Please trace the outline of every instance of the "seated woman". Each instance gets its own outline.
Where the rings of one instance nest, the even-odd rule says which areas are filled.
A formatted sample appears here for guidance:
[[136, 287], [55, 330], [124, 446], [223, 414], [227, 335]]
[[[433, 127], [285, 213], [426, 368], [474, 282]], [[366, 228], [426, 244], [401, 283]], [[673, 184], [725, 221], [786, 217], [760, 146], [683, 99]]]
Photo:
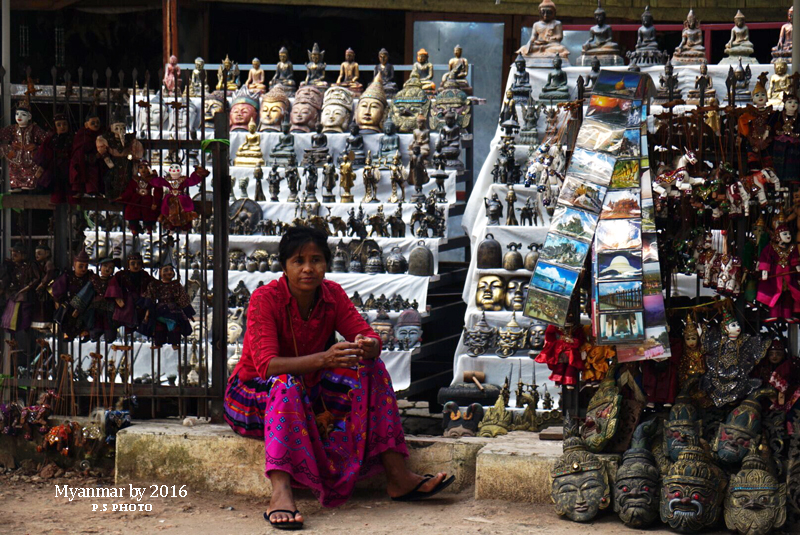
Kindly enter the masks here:
[[[414, 501], [433, 496], [451, 484], [455, 477], [446, 478], [446, 473], [423, 477], [407, 470], [404, 460], [408, 455], [392, 383], [380, 356], [381, 350], [380, 338], [361, 317], [340, 285], [324, 278], [332, 257], [325, 232], [305, 227], [290, 227], [280, 240], [279, 256], [284, 272], [282, 277], [256, 290], [251, 297], [242, 356], [229, 380], [225, 397], [225, 419], [237, 434], [265, 439], [266, 471], [273, 488], [269, 509], [263, 515], [273, 526], [282, 529], [302, 528], [303, 516], [296, 509], [291, 486], [309, 487], [324, 506], [333, 507], [343, 504], [352, 494], [357, 480], [375, 475], [385, 468], [388, 479], [387, 492], [396, 501]], [[347, 341], [331, 344], [335, 331]]]

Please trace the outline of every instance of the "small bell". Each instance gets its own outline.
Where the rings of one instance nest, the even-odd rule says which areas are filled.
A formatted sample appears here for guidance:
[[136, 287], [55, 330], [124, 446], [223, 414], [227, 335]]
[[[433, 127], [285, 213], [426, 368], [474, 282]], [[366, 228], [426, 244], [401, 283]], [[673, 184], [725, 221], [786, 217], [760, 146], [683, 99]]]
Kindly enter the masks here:
[[364, 273], [364, 268], [359, 255], [354, 255], [351, 259], [349, 265], [349, 273]]
[[393, 274], [404, 274], [408, 268], [408, 262], [402, 254], [399, 247], [396, 246], [392, 248], [386, 260], [386, 272]]
[[365, 268], [365, 272], [368, 274], [376, 274], [385, 273], [385, 270], [382, 258], [382, 254], [380, 250], [376, 249], [369, 250], [367, 262]]
[[523, 244], [511, 242], [507, 246], [510, 250], [504, 255], [502, 265], [503, 263], [503, 269], [510, 271], [515, 271], [522, 268], [524, 263], [523, 258], [519, 250]]
[[477, 250], [477, 268], [482, 269], [499, 269], [502, 264], [502, 245], [495, 239], [491, 233], [487, 233], [485, 238], [479, 244]]
[[347, 273], [347, 253], [345, 249], [340, 245], [336, 247], [332, 261], [331, 272], [336, 273]]
[[530, 252], [526, 254], [524, 261], [524, 267], [526, 270], [533, 271], [538, 260], [539, 254], [539, 249], [540, 245], [535, 243], [531, 243], [528, 247]]
[[422, 276], [432, 276], [434, 273], [434, 258], [433, 254], [428, 247], [426, 247], [423, 240], [419, 240], [418, 243], [410, 253], [408, 262], [409, 266], [408, 271], [409, 275]]
[[276, 253], [269, 256], [270, 260], [270, 272], [278, 273], [282, 271], [282, 267], [280, 263], [279, 257]]
[[246, 271], [250, 273], [253, 273], [257, 271], [258, 267], [258, 262], [252, 257], [248, 257], [247, 261], [246, 262]]

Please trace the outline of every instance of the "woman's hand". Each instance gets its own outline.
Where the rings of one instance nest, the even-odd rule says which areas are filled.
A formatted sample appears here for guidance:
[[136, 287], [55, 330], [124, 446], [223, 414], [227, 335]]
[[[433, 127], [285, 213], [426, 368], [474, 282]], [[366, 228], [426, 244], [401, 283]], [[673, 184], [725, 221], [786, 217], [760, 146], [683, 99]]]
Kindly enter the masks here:
[[319, 369], [342, 368], [346, 368], [356, 366], [360, 358], [364, 357], [364, 350], [360, 348], [357, 343], [347, 342], [340, 342], [332, 346], [326, 351], [322, 353], [318, 363]]
[[379, 357], [380, 353], [378, 341], [377, 339], [359, 334], [356, 336], [355, 341], [359, 348], [363, 349], [364, 353], [364, 358], [371, 359], [375, 359]]

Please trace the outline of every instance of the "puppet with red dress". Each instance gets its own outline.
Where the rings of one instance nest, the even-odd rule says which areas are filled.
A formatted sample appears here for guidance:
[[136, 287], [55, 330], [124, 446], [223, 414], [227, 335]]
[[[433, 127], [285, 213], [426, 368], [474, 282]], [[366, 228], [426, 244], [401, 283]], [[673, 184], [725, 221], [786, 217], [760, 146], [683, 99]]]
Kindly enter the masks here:
[[73, 140], [70, 161], [69, 175], [70, 191], [73, 196], [69, 202], [78, 202], [73, 198], [85, 195], [97, 195], [101, 193], [101, 170], [105, 165], [97, 150], [97, 139], [100, 135], [100, 120], [96, 112], [90, 112], [86, 119], [84, 126], [77, 131]]
[[55, 131], [48, 136], [40, 146], [34, 158], [34, 162], [38, 167], [37, 171], [39, 187], [51, 191], [51, 203], [56, 205], [67, 202], [70, 188], [69, 184], [70, 162], [73, 140], [73, 136], [66, 114], [60, 113], [54, 116]]
[[534, 361], [541, 363], [545, 363], [551, 371], [550, 379], [557, 385], [564, 385], [568, 388], [574, 388], [578, 381], [579, 373], [583, 368], [583, 360], [581, 354], [581, 347], [585, 342], [584, 332], [580, 325], [572, 326], [568, 323], [565, 328], [567, 333], [552, 325], [547, 326], [544, 337], [544, 347]]
[[775, 230], [772, 242], [762, 250], [759, 258], [758, 267], [761, 273], [761, 279], [758, 286], [757, 301], [769, 307], [769, 317], [767, 321], [773, 321], [781, 318], [789, 320], [795, 317], [800, 310], [800, 286], [797, 279], [800, 268], [800, 256], [795, 245], [792, 241], [792, 234], [786, 225], [780, 224]]
[[120, 197], [121, 201], [125, 204], [124, 219], [128, 221], [131, 232], [136, 235], [146, 230], [152, 230], [160, 215], [159, 209], [162, 203], [163, 191], [162, 187], [154, 185], [153, 180], [156, 176], [149, 166], [149, 162], [142, 160], [138, 163], [137, 173], [133, 177]]
[[189, 187], [199, 184], [209, 173], [206, 169], [197, 166], [195, 170], [188, 178], [182, 175], [180, 164], [170, 164], [167, 177], [154, 177], [150, 183], [154, 186], [162, 186], [165, 190], [161, 206], [160, 222], [170, 228], [176, 230], [189, 230], [191, 222], [199, 216], [194, 210], [194, 204], [187, 192]]

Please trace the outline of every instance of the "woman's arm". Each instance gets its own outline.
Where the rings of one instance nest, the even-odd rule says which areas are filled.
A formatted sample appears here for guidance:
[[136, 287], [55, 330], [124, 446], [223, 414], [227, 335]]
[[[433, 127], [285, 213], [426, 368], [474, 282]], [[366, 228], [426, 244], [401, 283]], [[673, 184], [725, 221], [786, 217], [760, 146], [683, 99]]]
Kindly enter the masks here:
[[380, 356], [381, 348], [380, 338], [368, 324], [363, 319], [352, 303], [342, 287], [337, 284], [332, 290], [336, 296], [337, 308], [336, 307], [337, 320], [335, 325], [336, 331], [340, 333], [346, 340], [354, 342], [364, 353], [360, 356], [367, 359], [374, 359]]
[[270, 359], [267, 368], [267, 377], [284, 374], [308, 374], [322, 369], [351, 367], [356, 366], [360, 358], [364, 358], [366, 353], [364, 349], [360, 349], [359, 343], [345, 342], [335, 344], [327, 351], [299, 357], [274, 357]]

